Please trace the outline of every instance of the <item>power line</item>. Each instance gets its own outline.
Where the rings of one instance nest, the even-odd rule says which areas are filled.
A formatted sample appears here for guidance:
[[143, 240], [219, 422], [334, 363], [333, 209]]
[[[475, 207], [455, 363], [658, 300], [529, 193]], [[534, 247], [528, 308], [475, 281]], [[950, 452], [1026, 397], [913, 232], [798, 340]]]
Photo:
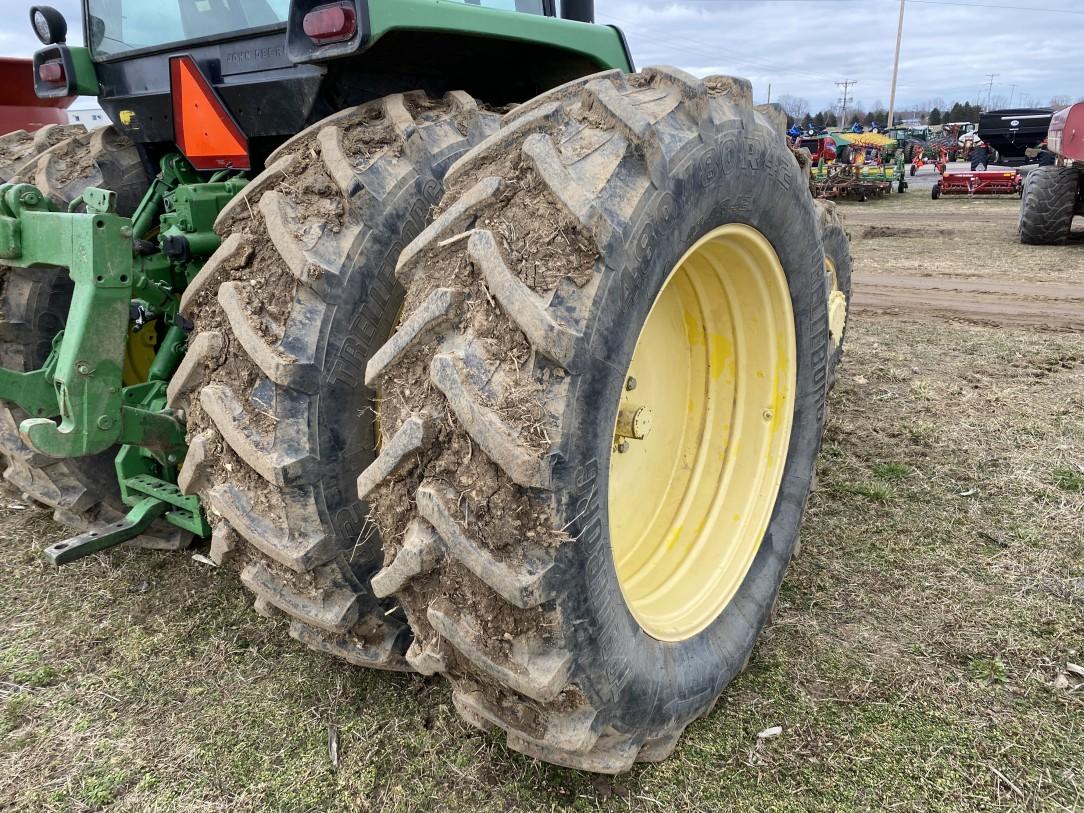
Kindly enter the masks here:
[[842, 80], [835, 83], [837, 87], [842, 88], [842, 94], [840, 106], [840, 127], [846, 127], [846, 113], [848, 101], [848, 95], [849, 87], [856, 84], [858, 80]]
[[[1084, 11], [1066, 8], [1041, 7], [972, 2], [956, 2], [952, 0], [912, 0], [912, 2], [938, 6], [948, 6], [970, 8], [999, 9], [1021, 11], [1084, 15]], [[830, 3], [843, 3], [868, 5], [868, 0], [757, 0], [763, 3], [769, 2], [799, 4]], [[693, 3], [737, 3], [739, 0], [684, 0]], [[746, 0], [740, 0], [744, 4]]]
[[954, 2], [950, 0], [912, 0], [912, 2], [930, 5], [1000, 9], [1036, 12], [1061, 13], [1065, 14], [1084, 15], [1083, 11], [1060, 8], [1034, 7], [981, 3]]
[[989, 83], [987, 97], [987, 109], [990, 109], [992, 101], [992, 94], [993, 80], [1000, 74], [994, 73], [988, 74], [989, 79]]

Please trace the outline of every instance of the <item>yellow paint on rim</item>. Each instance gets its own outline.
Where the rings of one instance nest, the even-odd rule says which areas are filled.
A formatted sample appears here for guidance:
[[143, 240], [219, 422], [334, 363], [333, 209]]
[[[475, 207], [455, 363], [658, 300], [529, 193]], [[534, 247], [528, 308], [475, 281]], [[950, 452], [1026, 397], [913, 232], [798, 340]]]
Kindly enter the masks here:
[[778, 258], [767, 238], [750, 226], [731, 224], [714, 229], [698, 241], [677, 263], [656, 299], [639, 336], [626, 377], [619, 411], [627, 415], [645, 406], [652, 416], [650, 431], [641, 439], [615, 434], [608, 491], [611, 544], [621, 591], [635, 619], [647, 633], [662, 641], [684, 641], [710, 626], [731, 600], [747, 574], [767, 530], [782, 479], [792, 426], [796, 383], [795, 330], [788, 283]]
[[149, 371], [156, 354], [157, 336], [156, 328], [157, 320], [151, 320], [143, 325], [138, 329], [130, 328], [122, 370], [122, 380], [125, 387], [146, 382]]
[[832, 259], [825, 256], [825, 269], [829, 284], [828, 309], [829, 332], [833, 350], [838, 349], [841, 345], [847, 318], [847, 303], [845, 294], [839, 288], [837, 271]]

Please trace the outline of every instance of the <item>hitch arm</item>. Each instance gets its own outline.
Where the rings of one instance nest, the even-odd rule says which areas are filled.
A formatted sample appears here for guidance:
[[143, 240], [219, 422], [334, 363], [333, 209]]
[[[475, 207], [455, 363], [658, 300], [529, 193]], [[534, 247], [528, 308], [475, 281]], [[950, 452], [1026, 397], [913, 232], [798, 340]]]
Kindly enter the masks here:
[[43, 553], [47, 560], [53, 564], [59, 566], [128, 541], [143, 533], [150, 525], [170, 507], [167, 503], [153, 497], [147, 497], [141, 501], [121, 520], [64, 540], [45, 549]]

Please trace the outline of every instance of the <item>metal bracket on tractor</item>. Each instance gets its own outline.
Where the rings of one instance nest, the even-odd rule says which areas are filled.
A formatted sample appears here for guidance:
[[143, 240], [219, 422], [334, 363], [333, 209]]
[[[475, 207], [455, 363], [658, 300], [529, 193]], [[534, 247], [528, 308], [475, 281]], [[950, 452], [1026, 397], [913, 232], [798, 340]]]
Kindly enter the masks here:
[[[19, 425], [20, 436], [32, 450], [53, 458], [89, 456], [119, 445], [115, 463], [123, 502], [133, 508], [123, 520], [55, 544], [45, 551], [46, 558], [59, 565], [139, 536], [156, 517], [201, 536], [210, 532], [196, 496], [182, 495], [175, 482], [187, 449], [183, 424], [166, 405], [166, 388], [186, 349], [188, 324], [177, 312], [181, 293], [220, 242], [212, 227], [220, 210], [248, 181], [221, 171], [205, 182], [179, 154], [162, 159], [161, 171], [131, 219], [115, 213], [115, 193], [89, 187], [67, 212], [58, 212], [34, 185], [0, 184], [0, 261], [24, 267], [55, 266], [68, 268], [74, 289], [65, 328], [54, 339], [53, 348], [42, 368], [28, 373], [0, 369], [0, 398], [22, 407], [30, 416]], [[148, 346], [145, 365], [131, 359], [132, 341]], [[143, 332], [149, 324], [168, 326], [159, 342], [156, 331]], [[144, 238], [157, 232], [156, 243]]]

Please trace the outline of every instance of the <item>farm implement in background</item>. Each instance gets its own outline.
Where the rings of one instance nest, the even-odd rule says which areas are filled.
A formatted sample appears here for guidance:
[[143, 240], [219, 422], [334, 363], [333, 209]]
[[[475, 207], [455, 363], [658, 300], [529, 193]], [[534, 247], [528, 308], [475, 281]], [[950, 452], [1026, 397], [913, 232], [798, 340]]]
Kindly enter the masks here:
[[951, 173], [942, 171], [941, 177], [931, 189], [931, 196], [935, 201], [944, 195], [988, 196], [995, 195], [1020, 195], [1022, 188], [1022, 176], [1015, 170], [1003, 171], [980, 171]]
[[828, 164], [822, 161], [811, 169], [810, 184], [814, 197], [824, 199], [861, 201], [882, 198], [891, 193], [894, 186], [898, 193], [904, 193], [908, 187], [904, 172], [904, 152], [897, 151], [894, 163], [850, 164]]
[[1022, 243], [1036, 245], [1061, 245], [1069, 241], [1074, 217], [1084, 215], [1084, 101], [1065, 108], [1052, 115], [1046, 139], [1046, 148], [1037, 156], [1041, 164], [1027, 175], [1023, 185], [1018, 234]]

